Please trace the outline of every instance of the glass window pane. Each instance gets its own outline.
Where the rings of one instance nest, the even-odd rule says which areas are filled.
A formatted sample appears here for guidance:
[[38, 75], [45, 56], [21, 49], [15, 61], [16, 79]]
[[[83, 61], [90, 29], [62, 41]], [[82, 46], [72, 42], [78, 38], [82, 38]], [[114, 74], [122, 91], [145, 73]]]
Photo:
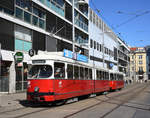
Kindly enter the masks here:
[[33, 15], [32, 23], [33, 25], [38, 26], [38, 18], [34, 16]]
[[44, 26], [45, 22], [43, 20], [39, 19], [39, 27], [43, 29], [44, 29]]
[[89, 76], [88, 68], [85, 68], [85, 79], [88, 80]]
[[84, 68], [82, 67], [80, 67], [80, 79], [83, 80], [84, 78]]
[[16, 0], [16, 5], [20, 6], [20, 4], [21, 0]]
[[28, 52], [32, 47], [32, 43], [30, 42], [23, 41], [24, 45], [24, 51]]
[[23, 49], [23, 41], [21, 40], [16, 39], [15, 42], [15, 50], [19, 50], [22, 51]]
[[67, 73], [68, 79], [73, 79], [73, 66], [72, 65], [68, 65], [67, 68]]
[[79, 79], [79, 67], [78, 66], [74, 66], [74, 77], [75, 79]]
[[47, 78], [51, 76], [52, 76], [52, 71], [53, 73], [52, 68], [50, 65], [33, 65], [28, 74], [29, 76], [29, 78], [39, 78], [37, 79], [41, 78], [39, 79], [43, 78]]
[[27, 23], [31, 23], [31, 15], [29, 13], [25, 12], [24, 13], [24, 21], [29, 22]]
[[38, 14], [38, 9], [37, 8], [33, 8], [33, 13], [38, 16], [39, 12]]
[[65, 64], [63, 63], [59, 63], [55, 62], [54, 65], [54, 77], [57, 79], [65, 79]]
[[89, 69], [89, 79], [92, 80], [92, 69]]
[[16, 8], [16, 17], [20, 19], [23, 19], [23, 10], [22, 10], [18, 8]]

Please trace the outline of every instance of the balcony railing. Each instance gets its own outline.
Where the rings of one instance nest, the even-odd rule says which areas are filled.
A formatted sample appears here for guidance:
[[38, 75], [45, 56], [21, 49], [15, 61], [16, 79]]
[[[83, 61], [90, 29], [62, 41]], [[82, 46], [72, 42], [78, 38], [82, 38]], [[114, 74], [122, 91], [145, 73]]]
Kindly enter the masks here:
[[80, 37], [75, 37], [75, 42], [81, 45], [83, 45], [87, 47], [88, 47], [88, 39], [84, 39]]
[[83, 22], [80, 20], [76, 18], [75, 19], [75, 24], [87, 32], [88, 32], [88, 25]]
[[64, 6], [62, 6], [57, 3], [53, 0], [50, 1], [46, 0], [47, 1], [43, 0], [39, 0], [40, 2], [48, 7], [60, 15], [64, 17], [65, 15], [64, 10]]

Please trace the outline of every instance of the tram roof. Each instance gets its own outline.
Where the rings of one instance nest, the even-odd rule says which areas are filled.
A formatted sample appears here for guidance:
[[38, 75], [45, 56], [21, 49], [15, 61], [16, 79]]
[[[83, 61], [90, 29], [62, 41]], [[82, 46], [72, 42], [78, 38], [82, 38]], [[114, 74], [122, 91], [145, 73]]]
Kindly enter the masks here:
[[92, 67], [92, 65], [88, 63], [86, 63], [79, 61], [74, 60], [70, 58], [65, 57], [63, 56], [63, 52], [52, 52], [42, 51], [38, 51], [38, 54], [32, 57], [31, 60], [51, 60], [65, 62], [77, 64], [81, 65], [88, 66]]

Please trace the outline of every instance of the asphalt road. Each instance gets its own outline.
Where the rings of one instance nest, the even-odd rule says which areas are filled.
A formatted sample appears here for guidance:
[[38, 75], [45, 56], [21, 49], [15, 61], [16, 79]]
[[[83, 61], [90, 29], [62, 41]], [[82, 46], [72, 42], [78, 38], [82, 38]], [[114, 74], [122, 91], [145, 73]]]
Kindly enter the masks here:
[[35, 105], [27, 103], [26, 100], [21, 100], [20, 103], [12, 108], [7, 107], [2, 109], [1, 107], [0, 112], [0, 118], [150, 118], [150, 83], [145, 83], [141, 84], [134, 84], [129, 86], [125, 88], [120, 91], [111, 92], [105, 95], [99, 95], [95, 97], [91, 97], [87, 99], [83, 99], [78, 101], [78, 102], [69, 103], [61, 106], [43, 105]]

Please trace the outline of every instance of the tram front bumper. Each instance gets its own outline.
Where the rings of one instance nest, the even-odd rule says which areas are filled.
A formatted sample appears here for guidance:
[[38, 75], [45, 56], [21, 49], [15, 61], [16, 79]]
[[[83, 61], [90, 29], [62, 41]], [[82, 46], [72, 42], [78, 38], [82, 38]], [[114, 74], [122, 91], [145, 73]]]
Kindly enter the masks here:
[[56, 100], [54, 98], [54, 93], [52, 92], [27, 92], [27, 100], [30, 101], [36, 101], [43, 102], [45, 101], [48, 102]]

